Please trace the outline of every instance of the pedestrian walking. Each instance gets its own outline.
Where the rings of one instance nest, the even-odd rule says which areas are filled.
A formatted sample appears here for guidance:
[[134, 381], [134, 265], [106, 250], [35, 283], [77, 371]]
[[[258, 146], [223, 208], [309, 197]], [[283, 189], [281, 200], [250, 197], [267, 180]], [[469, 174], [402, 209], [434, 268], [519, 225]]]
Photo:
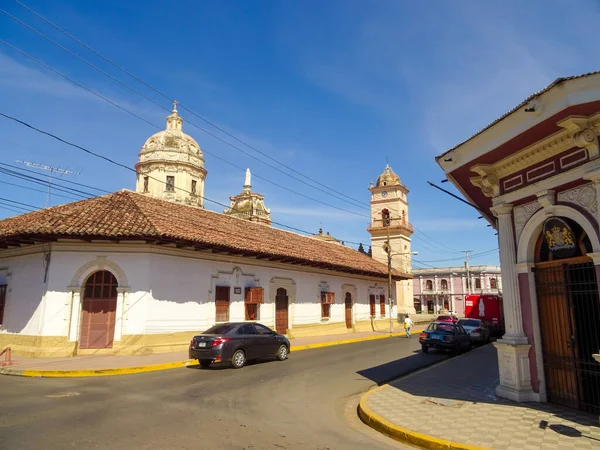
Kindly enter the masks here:
[[406, 334], [406, 338], [410, 338], [411, 336], [410, 331], [412, 327], [413, 323], [411, 319], [410, 319], [408, 315], [406, 315], [404, 321], [404, 327]]

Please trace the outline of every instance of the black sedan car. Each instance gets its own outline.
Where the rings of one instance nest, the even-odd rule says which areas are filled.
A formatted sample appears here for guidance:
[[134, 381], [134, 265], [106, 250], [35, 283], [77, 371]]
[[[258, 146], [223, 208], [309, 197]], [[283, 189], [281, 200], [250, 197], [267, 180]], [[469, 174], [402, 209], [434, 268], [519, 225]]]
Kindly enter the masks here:
[[241, 322], [243, 323], [229, 323], [217, 324], [199, 335], [193, 337], [190, 343], [189, 354], [189, 359], [197, 359], [203, 368], [209, 367], [211, 363], [230, 362], [234, 368], [242, 368], [248, 360], [253, 360], [262, 358], [275, 357], [281, 361], [287, 359], [290, 349], [290, 343], [288, 339], [265, 326], [257, 323]]
[[472, 346], [472, 342], [468, 334], [462, 326], [457, 324], [453, 324], [448, 322], [434, 322], [429, 324], [424, 331], [420, 333], [419, 340], [423, 353], [427, 353], [430, 348], [442, 349], [447, 350], [451, 350], [456, 353], [470, 350]]

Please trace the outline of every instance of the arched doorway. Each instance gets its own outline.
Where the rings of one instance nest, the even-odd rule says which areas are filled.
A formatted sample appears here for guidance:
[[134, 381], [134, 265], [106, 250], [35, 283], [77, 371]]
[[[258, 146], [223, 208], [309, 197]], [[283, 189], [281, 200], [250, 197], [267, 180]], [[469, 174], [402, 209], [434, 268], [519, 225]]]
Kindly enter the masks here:
[[348, 329], [352, 329], [352, 297], [351, 295], [348, 291], [345, 296], [345, 316], [346, 328]]
[[288, 308], [289, 302], [287, 293], [286, 289], [282, 288], [278, 288], [276, 292], [275, 303], [275, 325], [277, 333], [282, 334], [286, 334], [289, 325], [288, 318]]
[[114, 337], [116, 314], [118, 281], [110, 271], [98, 271], [90, 275], [85, 283], [80, 326], [79, 345], [79, 349], [91, 349], [112, 348]]
[[567, 218], [554, 217], [547, 220], [537, 240], [535, 248], [535, 277], [543, 359], [547, 393], [550, 402], [596, 414], [600, 412], [600, 365], [596, 363], [592, 356], [600, 347], [600, 332], [597, 326], [600, 321], [600, 303], [595, 266], [587, 254], [592, 252], [592, 245], [588, 236], [579, 224]]
[[414, 306], [416, 313], [422, 313], [422, 302], [418, 299], [414, 299]]

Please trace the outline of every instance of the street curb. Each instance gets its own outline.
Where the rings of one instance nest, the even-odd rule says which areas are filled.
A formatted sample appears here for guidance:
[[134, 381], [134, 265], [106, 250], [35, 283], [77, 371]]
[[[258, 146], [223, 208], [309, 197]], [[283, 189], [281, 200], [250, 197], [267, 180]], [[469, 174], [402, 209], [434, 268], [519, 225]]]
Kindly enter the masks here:
[[395, 425], [372, 411], [366, 404], [368, 397], [376, 391], [389, 386], [385, 385], [373, 389], [361, 396], [358, 407], [358, 415], [365, 424], [377, 431], [395, 440], [423, 448], [433, 450], [449, 449], [458, 450], [487, 450], [485, 448], [458, 443], [417, 432]]
[[195, 360], [187, 360], [183, 361], [142, 366], [118, 368], [80, 370], [40, 370], [18, 369], [13, 367], [0, 369], [0, 375], [28, 377], [57, 378], [95, 377], [102, 376], [107, 376], [133, 374], [157, 371], [179, 368], [194, 364]]
[[[92, 377], [122, 375], [143, 373], [166, 370], [196, 365], [197, 360], [188, 360], [166, 363], [133, 367], [79, 370], [49, 370], [19, 369], [13, 366], [12, 367], [0, 368], [0, 375], [41, 378], [71, 378]], [[353, 343], [395, 337], [405, 334], [398, 332], [366, 337], [326, 342], [296, 346], [292, 346], [290, 351], [299, 351]], [[413, 333], [417, 333], [422, 330], [414, 330]]]

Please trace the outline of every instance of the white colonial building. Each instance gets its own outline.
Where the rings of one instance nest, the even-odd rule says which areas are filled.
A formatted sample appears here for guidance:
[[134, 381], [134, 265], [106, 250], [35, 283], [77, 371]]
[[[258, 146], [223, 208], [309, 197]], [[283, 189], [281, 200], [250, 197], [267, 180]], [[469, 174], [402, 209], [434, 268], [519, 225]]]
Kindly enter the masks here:
[[[201, 150], [194, 140], [182, 132], [182, 121], [175, 108], [167, 120], [167, 130], [153, 136], [143, 147], [138, 165], [137, 192], [123, 191], [37, 211], [0, 221], [0, 348], [11, 346], [15, 355], [60, 356], [98, 353], [121, 354], [144, 354], [185, 349], [191, 336], [221, 321], [258, 321], [292, 337], [387, 329], [391, 312], [388, 305], [387, 265], [339, 243], [269, 227], [270, 218], [261, 198], [250, 191], [249, 176], [243, 193], [233, 199], [227, 215], [209, 211], [201, 207], [206, 173]], [[252, 214], [235, 217], [235, 204], [249, 199], [263, 206], [247, 210]], [[406, 280], [410, 275], [398, 269], [393, 271], [394, 281]]]

